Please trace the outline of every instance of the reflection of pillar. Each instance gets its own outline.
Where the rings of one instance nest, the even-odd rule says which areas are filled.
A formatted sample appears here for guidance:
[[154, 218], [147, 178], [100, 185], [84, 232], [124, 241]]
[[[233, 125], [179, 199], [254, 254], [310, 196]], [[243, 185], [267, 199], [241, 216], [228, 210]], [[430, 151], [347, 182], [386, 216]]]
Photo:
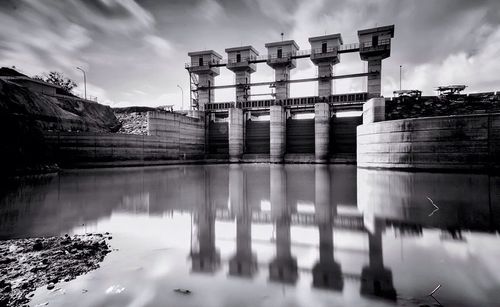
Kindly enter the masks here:
[[220, 255], [215, 246], [215, 211], [210, 200], [209, 189], [209, 178], [205, 172], [205, 183], [203, 188], [205, 189], [205, 201], [204, 205], [200, 207], [199, 211], [195, 216], [197, 227], [198, 242], [199, 242], [198, 250], [191, 253], [192, 267], [192, 271], [199, 272], [214, 272], [220, 267]]
[[276, 256], [270, 263], [269, 268], [270, 280], [291, 283], [295, 283], [298, 276], [296, 259], [291, 255], [291, 247], [290, 226], [291, 218], [290, 211], [287, 207], [286, 196], [286, 175], [283, 165], [271, 165], [270, 170], [270, 192], [272, 216], [276, 227]]
[[319, 261], [313, 267], [313, 287], [343, 290], [343, 281], [341, 268], [334, 258], [333, 222], [336, 212], [336, 206], [331, 203], [330, 194], [330, 176], [328, 166], [324, 165], [316, 165], [315, 170], [315, 219], [318, 225], [319, 231]]
[[396, 292], [393, 285], [392, 272], [388, 269], [384, 267], [383, 258], [382, 233], [383, 225], [381, 220], [375, 219], [374, 232], [369, 232], [369, 266], [363, 268], [361, 276], [361, 287], [360, 291], [362, 295], [373, 295], [384, 298], [394, 300], [396, 299]]
[[243, 171], [241, 165], [230, 165], [229, 178], [229, 188], [231, 209], [236, 216], [237, 239], [236, 246], [236, 253], [229, 262], [229, 275], [246, 276], [251, 276], [257, 271], [257, 263], [255, 255], [252, 253], [251, 240], [251, 211], [246, 201], [245, 192], [245, 186], [246, 184]]

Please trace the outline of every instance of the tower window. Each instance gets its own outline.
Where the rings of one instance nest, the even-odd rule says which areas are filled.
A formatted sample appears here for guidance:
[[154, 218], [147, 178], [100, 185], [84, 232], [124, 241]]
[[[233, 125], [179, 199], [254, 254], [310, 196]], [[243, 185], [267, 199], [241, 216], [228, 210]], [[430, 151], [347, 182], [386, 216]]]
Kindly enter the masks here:
[[236, 56], [236, 62], [239, 62], [237, 63], [241, 62], [241, 55], [239, 52]]
[[372, 46], [378, 46], [378, 41], [379, 43], [378, 37], [379, 36], [372, 36]]
[[277, 58], [282, 58], [282, 49], [280, 48], [278, 49], [277, 50]]
[[328, 43], [324, 42], [322, 44], [322, 53], [326, 53], [327, 51], [327, 44]]
[[200, 57], [199, 60], [199, 66], [203, 66], [203, 57]]

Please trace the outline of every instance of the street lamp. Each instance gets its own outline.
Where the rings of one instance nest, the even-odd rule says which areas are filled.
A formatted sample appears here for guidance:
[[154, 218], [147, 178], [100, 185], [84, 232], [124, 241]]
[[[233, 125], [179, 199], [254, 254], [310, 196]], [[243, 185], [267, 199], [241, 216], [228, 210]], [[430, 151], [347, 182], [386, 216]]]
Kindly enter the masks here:
[[184, 107], [183, 91], [182, 87], [179, 85], [176, 86], [181, 90], [181, 95], [182, 107], [182, 111]]
[[402, 88], [401, 84], [402, 76], [402, 65], [400, 65], [399, 77], [399, 81], [400, 85], [399, 83], [400, 91]]
[[75, 68], [81, 71], [82, 71], [84, 78], [84, 90], [85, 100], [87, 100], [86, 89], [86, 73], [82, 68], [78, 67]]

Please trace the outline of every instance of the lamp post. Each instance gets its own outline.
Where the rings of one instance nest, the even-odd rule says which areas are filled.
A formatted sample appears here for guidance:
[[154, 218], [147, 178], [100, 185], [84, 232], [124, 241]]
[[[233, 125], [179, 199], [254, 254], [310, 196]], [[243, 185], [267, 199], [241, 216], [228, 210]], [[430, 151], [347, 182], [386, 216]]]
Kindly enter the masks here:
[[400, 65], [400, 72], [399, 77], [400, 81], [399, 79], [400, 83], [399, 81], [400, 85], [400, 91], [402, 88], [401, 84], [402, 76], [402, 65]]
[[81, 71], [82, 71], [84, 78], [84, 94], [85, 100], [87, 99], [86, 90], [86, 73], [82, 68], [78, 67], [75, 68]]
[[176, 86], [181, 90], [181, 95], [182, 107], [182, 111], [184, 107], [183, 91], [182, 87], [179, 85]]

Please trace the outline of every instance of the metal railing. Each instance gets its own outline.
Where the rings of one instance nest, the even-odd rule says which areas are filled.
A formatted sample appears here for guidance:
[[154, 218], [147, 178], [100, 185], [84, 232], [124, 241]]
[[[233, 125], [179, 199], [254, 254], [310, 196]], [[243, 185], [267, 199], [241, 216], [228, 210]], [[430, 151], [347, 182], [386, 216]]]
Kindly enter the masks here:
[[316, 103], [321, 102], [327, 102], [331, 104], [338, 105], [360, 103], [367, 101], [368, 97], [368, 93], [364, 92], [359, 93], [337, 94], [322, 98], [318, 96], [298, 97], [294, 98], [278, 99], [254, 100], [242, 102], [219, 102], [206, 104], [205, 108], [210, 111], [222, 110], [226, 110], [232, 107], [240, 107], [245, 109], [252, 108], [268, 108], [274, 105], [278, 105], [290, 107], [299, 106], [312, 106]]
[[378, 41], [377, 45], [373, 47], [372, 42], [354, 43], [331, 47], [327, 47], [326, 51], [321, 48], [300, 50], [296, 51], [283, 53], [279, 58], [277, 53], [245, 57], [238, 62], [236, 58], [232, 58], [220, 60], [204, 61], [203, 65], [199, 65], [199, 62], [185, 63], [185, 68], [222, 66], [230, 64], [243, 63], [251, 63], [267, 61], [276, 61], [276, 59], [283, 59], [283, 61], [289, 61], [299, 57], [306, 57], [312, 55], [317, 55], [337, 52], [338, 53], [359, 51], [368, 51], [389, 49], [391, 43], [391, 39], [383, 39]]

